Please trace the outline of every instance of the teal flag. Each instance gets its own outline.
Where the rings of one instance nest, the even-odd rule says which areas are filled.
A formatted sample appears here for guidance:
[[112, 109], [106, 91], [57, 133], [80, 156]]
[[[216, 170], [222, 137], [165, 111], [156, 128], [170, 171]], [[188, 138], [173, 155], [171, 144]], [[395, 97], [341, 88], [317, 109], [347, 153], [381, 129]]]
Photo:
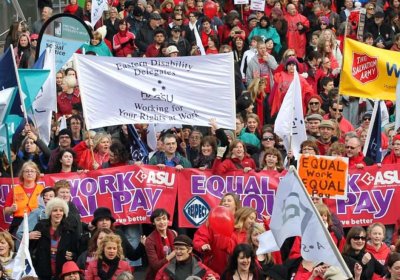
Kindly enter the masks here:
[[10, 149], [12, 141], [12, 137], [23, 119], [23, 118], [18, 115], [7, 115], [4, 122], [5, 123], [0, 125], [0, 152], [2, 152], [6, 153], [6, 155], [9, 161], [11, 161], [11, 151]]
[[22, 95], [24, 100], [25, 108], [29, 110], [32, 106], [32, 104], [43, 85], [49, 76], [50, 70], [34, 69], [18, 69], [19, 76], [21, 84], [23, 94]]
[[1, 91], [0, 92], [0, 125], [3, 124], [6, 117], [9, 113], [15, 98], [16, 92], [16, 87], [12, 87], [10, 88], [5, 89]]

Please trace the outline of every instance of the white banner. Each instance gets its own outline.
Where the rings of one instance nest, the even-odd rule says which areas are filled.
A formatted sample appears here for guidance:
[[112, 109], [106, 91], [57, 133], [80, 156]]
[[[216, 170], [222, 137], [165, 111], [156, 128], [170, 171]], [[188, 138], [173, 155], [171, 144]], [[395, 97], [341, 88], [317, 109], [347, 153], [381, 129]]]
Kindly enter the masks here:
[[144, 123], [182, 124], [208, 126], [210, 118], [215, 118], [221, 128], [235, 129], [235, 121], [234, 64], [232, 53], [202, 56], [167, 58], [128, 58], [87, 56], [75, 54], [74, 58], [77, 69], [84, 115], [86, 123], [88, 129], [124, 124]]
[[98, 20], [101, 18], [104, 11], [107, 7], [107, 0], [94, 0], [93, 2], [92, 0], [91, 18], [91, 24], [93, 28]]
[[264, 11], [265, 7], [265, 1], [263, 0], [251, 0], [250, 9], [256, 11]]

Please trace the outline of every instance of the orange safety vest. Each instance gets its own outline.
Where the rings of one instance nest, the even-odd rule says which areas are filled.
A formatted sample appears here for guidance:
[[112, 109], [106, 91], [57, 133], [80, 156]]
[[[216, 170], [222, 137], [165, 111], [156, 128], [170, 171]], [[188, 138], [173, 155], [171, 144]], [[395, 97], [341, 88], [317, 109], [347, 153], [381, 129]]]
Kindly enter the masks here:
[[28, 215], [32, 210], [38, 208], [38, 197], [44, 188], [42, 185], [36, 185], [35, 189], [30, 197], [28, 197], [23, 187], [19, 185], [18, 185], [13, 188], [14, 196], [14, 202], [17, 206], [17, 211], [13, 213], [15, 214], [12, 216], [17, 217], [24, 217], [24, 213], [25, 209]]

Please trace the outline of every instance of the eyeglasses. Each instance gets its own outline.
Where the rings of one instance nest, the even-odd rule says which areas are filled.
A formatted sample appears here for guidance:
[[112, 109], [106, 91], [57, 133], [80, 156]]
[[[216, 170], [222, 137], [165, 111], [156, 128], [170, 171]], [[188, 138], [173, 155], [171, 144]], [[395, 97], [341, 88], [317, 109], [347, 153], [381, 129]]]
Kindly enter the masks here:
[[331, 108], [333, 111], [343, 112], [343, 109]]
[[367, 8], [367, 10], [374, 10], [374, 8]]
[[274, 138], [272, 137], [266, 137], [262, 138], [262, 141], [274, 141]]
[[360, 146], [353, 146], [355, 147], [351, 146], [345, 146], [346, 149], [354, 150], [355, 149], [359, 147]]
[[365, 241], [366, 240], [366, 236], [353, 236], [352, 239], [355, 240], [360, 240]]
[[317, 102], [309, 102], [310, 105], [319, 105], [321, 103]]

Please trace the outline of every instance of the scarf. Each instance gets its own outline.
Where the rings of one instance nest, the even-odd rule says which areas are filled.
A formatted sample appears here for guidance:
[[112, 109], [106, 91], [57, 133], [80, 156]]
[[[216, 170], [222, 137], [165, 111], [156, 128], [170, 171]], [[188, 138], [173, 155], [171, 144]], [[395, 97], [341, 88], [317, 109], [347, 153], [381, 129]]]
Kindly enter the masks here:
[[256, 113], [259, 117], [260, 122], [259, 123], [259, 129], [263, 129], [262, 128], [264, 124], [264, 98], [262, 94], [258, 94], [255, 101], [256, 101]]
[[[97, 262], [97, 269], [98, 275], [101, 280], [108, 280], [112, 279], [113, 276], [117, 270], [120, 259], [121, 258], [117, 257], [112, 260], [109, 259], [105, 257], [104, 252], [102, 255], [102, 259], [99, 259]], [[107, 264], [109, 267], [108, 271], [107, 272], [103, 270], [103, 266], [102, 265], [103, 262]]]
[[[155, 237], [156, 242], [155, 247], [156, 245], [156, 251], [158, 259], [161, 260], [165, 258], [164, 247], [164, 245], [162, 241], [163, 237], [162, 238], [160, 234], [156, 229], [154, 232], [156, 239]], [[173, 244], [175, 237], [173, 231], [167, 229], [167, 238], [169, 242], [171, 245], [171, 252], [173, 249]]]

